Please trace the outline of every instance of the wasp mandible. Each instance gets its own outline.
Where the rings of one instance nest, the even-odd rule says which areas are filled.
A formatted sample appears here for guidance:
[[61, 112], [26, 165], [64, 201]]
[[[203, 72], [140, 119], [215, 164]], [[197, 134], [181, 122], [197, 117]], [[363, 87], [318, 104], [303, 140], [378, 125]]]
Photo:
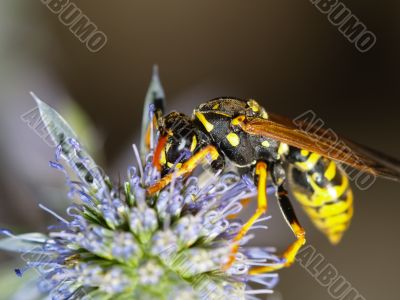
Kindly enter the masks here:
[[268, 206], [266, 188], [269, 177], [276, 188], [279, 206], [296, 239], [282, 254], [282, 265], [254, 268], [252, 274], [272, 271], [292, 264], [299, 250], [306, 242], [305, 231], [298, 220], [288, 196], [286, 186], [290, 187], [295, 197], [301, 204], [317, 228], [325, 234], [333, 244], [337, 244], [349, 226], [353, 213], [353, 195], [347, 175], [339, 163], [343, 163], [371, 174], [399, 181], [400, 177], [400, 162], [375, 151], [346, 140], [347, 147], [343, 149], [336, 149], [333, 144], [334, 140], [323, 130], [318, 130], [316, 135], [310, 135], [296, 127], [293, 122], [283, 117], [269, 113], [254, 100], [246, 100], [230, 97], [224, 97], [210, 100], [194, 109], [192, 117], [178, 112], [172, 112], [163, 116], [162, 100], [156, 103], [157, 113], [151, 122], [152, 126], [157, 126], [160, 133], [153, 160], [154, 165], [158, 167], [162, 174], [161, 180], [146, 190], [150, 194], [156, 193], [170, 183], [174, 176], [181, 176], [191, 173], [207, 156], [212, 158], [212, 168], [216, 171], [233, 165], [238, 173], [252, 176], [257, 187], [257, 208], [254, 214], [242, 227], [234, 239], [235, 243], [228, 264], [223, 268], [229, 268], [232, 264], [239, 247], [239, 242], [260, 216], [267, 212]]

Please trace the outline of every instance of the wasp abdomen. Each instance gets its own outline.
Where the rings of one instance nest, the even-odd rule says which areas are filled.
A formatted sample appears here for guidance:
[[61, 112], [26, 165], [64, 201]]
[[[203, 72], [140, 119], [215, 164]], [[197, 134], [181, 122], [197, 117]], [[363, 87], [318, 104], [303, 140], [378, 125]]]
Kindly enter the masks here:
[[289, 169], [289, 179], [293, 194], [300, 203], [317, 228], [325, 234], [333, 244], [337, 244], [349, 226], [353, 213], [353, 196], [346, 173], [333, 161], [314, 153], [309, 152], [305, 150], [291, 149], [291, 163]]

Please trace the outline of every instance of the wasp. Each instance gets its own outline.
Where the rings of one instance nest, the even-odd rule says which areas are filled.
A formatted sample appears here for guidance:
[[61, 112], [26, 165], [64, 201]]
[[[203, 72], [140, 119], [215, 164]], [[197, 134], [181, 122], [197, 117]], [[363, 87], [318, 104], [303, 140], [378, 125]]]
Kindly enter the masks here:
[[400, 162], [375, 151], [346, 140], [346, 148], [336, 148], [331, 134], [320, 128], [312, 135], [300, 129], [290, 120], [268, 112], [254, 100], [246, 100], [230, 97], [212, 99], [198, 106], [191, 117], [175, 111], [163, 116], [160, 111], [153, 125], [157, 124], [160, 135], [153, 158], [153, 163], [162, 173], [161, 179], [146, 190], [150, 194], [154, 194], [169, 184], [174, 176], [183, 176], [190, 173], [207, 157], [212, 159], [212, 168], [216, 171], [232, 166], [241, 174], [251, 175], [257, 188], [257, 208], [253, 215], [242, 227], [234, 239], [235, 243], [228, 264], [223, 268], [229, 268], [234, 261], [239, 242], [251, 227], [268, 209], [268, 202], [266, 189], [269, 178], [276, 188], [277, 199], [283, 215], [294, 234], [295, 239], [281, 255], [283, 264], [271, 267], [260, 267], [250, 270], [254, 274], [273, 271], [280, 268], [290, 266], [295, 260], [296, 255], [306, 241], [305, 231], [298, 219], [288, 196], [287, 187], [289, 187], [317, 228], [325, 234], [333, 244], [337, 244], [349, 226], [353, 213], [353, 195], [348, 176], [341, 165], [344, 164], [371, 174], [399, 181], [400, 177]]

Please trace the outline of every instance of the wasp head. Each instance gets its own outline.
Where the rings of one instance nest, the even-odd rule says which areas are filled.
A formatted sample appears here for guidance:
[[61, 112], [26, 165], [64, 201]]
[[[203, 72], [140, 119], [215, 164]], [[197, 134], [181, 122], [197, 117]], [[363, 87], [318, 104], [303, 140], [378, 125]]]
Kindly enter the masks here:
[[171, 113], [161, 118], [159, 124], [160, 138], [155, 152], [154, 161], [154, 165], [158, 167], [162, 174], [166, 174], [172, 169], [181, 167], [182, 163], [191, 157], [197, 148], [199, 139], [198, 132], [191, 118], [184, 114], [176, 112], [171, 112]]

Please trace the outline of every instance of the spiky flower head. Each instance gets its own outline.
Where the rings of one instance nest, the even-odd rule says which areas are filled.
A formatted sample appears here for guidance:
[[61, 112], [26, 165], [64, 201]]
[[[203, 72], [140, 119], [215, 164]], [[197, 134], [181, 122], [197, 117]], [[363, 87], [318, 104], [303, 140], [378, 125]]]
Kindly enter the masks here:
[[[175, 178], [172, 183], [155, 195], [149, 196], [145, 189], [160, 180], [160, 174], [152, 164], [152, 151], [141, 161], [135, 145], [136, 165], [128, 167], [125, 182], [114, 185], [85, 151], [74, 133], [58, 113], [36, 98], [42, 119], [56, 146], [55, 159], [49, 163], [52, 167], [64, 173], [73, 203], [63, 217], [43, 206], [42, 208], [57, 218], [58, 224], [49, 228], [48, 235], [28, 234], [16, 236], [7, 231], [3, 231], [8, 237], [1, 243], [16, 243], [27, 265], [15, 271], [21, 276], [28, 269], [35, 269], [40, 275], [39, 289], [53, 299], [251, 299], [259, 294], [270, 293], [277, 281], [277, 274], [250, 275], [249, 270], [254, 266], [275, 264], [279, 262], [269, 248], [254, 248], [243, 246], [252, 236], [252, 231], [242, 240], [240, 250], [233, 265], [227, 270], [222, 268], [227, 262], [234, 243], [233, 239], [242, 225], [240, 221], [230, 217], [239, 213], [242, 207], [239, 200], [255, 196], [256, 190], [252, 181], [231, 173], [204, 176], [204, 172], [185, 178]], [[268, 218], [263, 218], [252, 229], [263, 227], [260, 223]], [[252, 281], [256, 287], [250, 285]]]

